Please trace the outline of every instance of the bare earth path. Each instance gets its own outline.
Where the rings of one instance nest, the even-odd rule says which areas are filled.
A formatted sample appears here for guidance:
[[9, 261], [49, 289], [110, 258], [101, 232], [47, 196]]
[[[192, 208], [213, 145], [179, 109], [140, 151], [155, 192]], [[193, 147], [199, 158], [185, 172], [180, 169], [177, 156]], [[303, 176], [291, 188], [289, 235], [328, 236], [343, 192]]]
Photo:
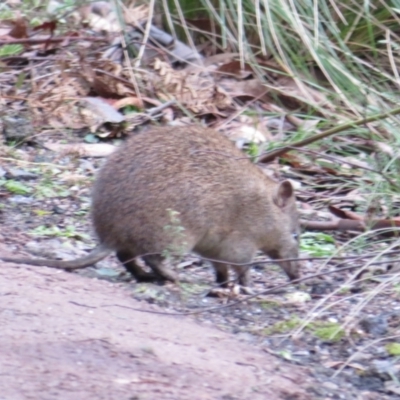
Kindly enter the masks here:
[[[307, 390], [313, 383], [306, 370], [286, 364], [257, 348], [239, 341], [232, 335], [198, 323], [189, 317], [157, 315], [135, 311], [128, 307], [157, 310], [150, 305], [132, 299], [123, 285], [83, 277], [56, 270], [2, 263], [0, 270], [0, 400], [45, 399], [127, 399], [219, 399], [223, 400], [308, 399], [313, 398]], [[6, 253], [4, 246], [0, 245], [0, 252]]]

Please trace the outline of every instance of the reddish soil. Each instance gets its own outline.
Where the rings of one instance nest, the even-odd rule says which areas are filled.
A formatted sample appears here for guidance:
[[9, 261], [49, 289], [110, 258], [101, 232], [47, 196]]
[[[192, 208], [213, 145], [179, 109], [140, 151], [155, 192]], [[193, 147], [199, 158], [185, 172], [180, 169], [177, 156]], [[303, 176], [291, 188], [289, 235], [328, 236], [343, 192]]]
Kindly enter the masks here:
[[[160, 315], [137, 311], [132, 308], [163, 311], [154, 306], [133, 299], [124, 285], [85, 277], [52, 269], [2, 263], [0, 270], [0, 322], [1, 330], [0, 353], [0, 399], [5, 400], [34, 399], [75, 399], [141, 399], [209, 399], [240, 400], [309, 399], [314, 397], [306, 390], [315, 384], [306, 369], [285, 363], [255, 346], [238, 340], [234, 335], [200, 324], [188, 316]], [[10, 255], [5, 246], [0, 244], [0, 253]]]

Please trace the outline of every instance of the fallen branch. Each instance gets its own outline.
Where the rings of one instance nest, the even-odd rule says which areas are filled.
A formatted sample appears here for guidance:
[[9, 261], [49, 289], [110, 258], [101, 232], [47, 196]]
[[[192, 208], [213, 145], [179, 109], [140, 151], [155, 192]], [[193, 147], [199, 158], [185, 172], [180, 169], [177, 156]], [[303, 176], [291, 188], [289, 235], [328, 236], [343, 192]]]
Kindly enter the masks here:
[[[306, 229], [312, 231], [352, 231], [363, 232], [367, 230], [374, 230], [396, 228], [400, 227], [400, 221], [397, 220], [385, 219], [373, 221], [365, 221], [346, 219], [339, 219], [332, 221], [311, 221], [301, 220], [301, 226]], [[389, 234], [389, 231], [384, 233]]]

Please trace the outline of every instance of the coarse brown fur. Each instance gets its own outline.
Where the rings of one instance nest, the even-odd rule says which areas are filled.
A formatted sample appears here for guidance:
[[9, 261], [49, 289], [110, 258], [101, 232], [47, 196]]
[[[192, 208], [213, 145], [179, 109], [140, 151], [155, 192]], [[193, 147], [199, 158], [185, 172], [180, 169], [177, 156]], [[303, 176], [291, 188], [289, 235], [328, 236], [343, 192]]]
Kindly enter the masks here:
[[[292, 185], [287, 181], [277, 183], [268, 177], [225, 137], [216, 131], [196, 126], [180, 127], [157, 127], [134, 135], [108, 158], [98, 175], [93, 189], [92, 220], [101, 245], [94, 250], [101, 255], [114, 250], [119, 259], [138, 280], [153, 279], [153, 275], [170, 280], [176, 280], [175, 274], [168, 268], [161, 254], [167, 249], [178, 249], [183, 252], [193, 251], [204, 257], [222, 261], [213, 263], [218, 283], [223, 285], [228, 279], [228, 264], [250, 263], [258, 249], [274, 259], [298, 258], [299, 223]], [[279, 263], [291, 279], [299, 278], [299, 266], [297, 261]], [[249, 285], [248, 267], [233, 266], [242, 285]], [[142, 255], [155, 274], [146, 273], [136, 262], [135, 258]], [[180, 234], [171, 229], [171, 216], [173, 212], [178, 217]], [[80, 260], [64, 261], [64, 269], [66, 264]]]

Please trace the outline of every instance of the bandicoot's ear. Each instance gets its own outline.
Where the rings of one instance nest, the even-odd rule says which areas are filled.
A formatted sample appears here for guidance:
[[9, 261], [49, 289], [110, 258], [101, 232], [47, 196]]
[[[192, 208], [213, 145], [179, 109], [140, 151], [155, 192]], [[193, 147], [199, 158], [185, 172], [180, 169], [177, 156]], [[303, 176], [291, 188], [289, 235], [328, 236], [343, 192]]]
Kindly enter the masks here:
[[292, 185], [290, 181], [286, 180], [282, 182], [277, 186], [277, 187], [273, 197], [273, 200], [276, 205], [281, 208], [285, 208], [290, 202], [294, 200], [294, 190]]

